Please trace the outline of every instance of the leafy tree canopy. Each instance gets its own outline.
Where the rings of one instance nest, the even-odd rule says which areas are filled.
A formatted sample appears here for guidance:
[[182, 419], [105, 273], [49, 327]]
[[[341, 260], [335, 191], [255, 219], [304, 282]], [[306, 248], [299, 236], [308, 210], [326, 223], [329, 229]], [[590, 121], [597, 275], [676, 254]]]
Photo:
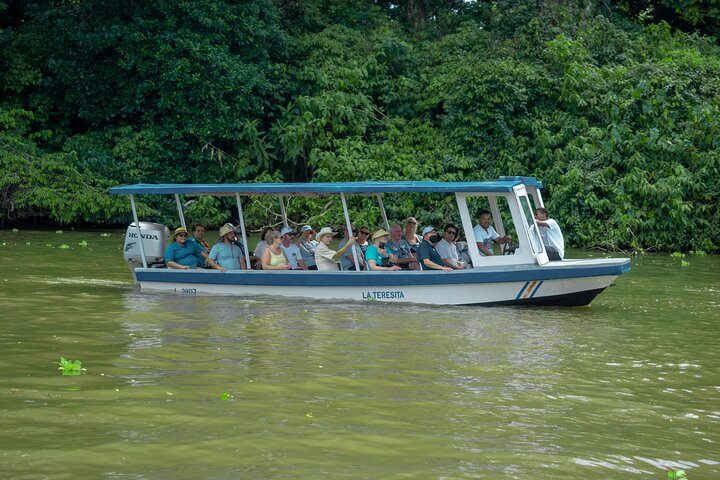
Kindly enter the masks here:
[[[717, 45], [719, 11], [713, 2], [565, 0], [561, 1], [357, 0], [137, 1], [27, 1], [0, 3], [0, 223], [48, 219], [60, 223], [83, 222], [115, 224], [130, 220], [124, 201], [105, 194], [110, 185], [140, 182], [330, 181], [381, 179], [481, 180], [503, 175], [534, 175], [545, 181], [547, 205], [563, 226], [568, 243], [578, 246], [635, 249], [719, 249], [720, 159], [720, 51]], [[385, 202], [392, 219], [412, 213], [426, 222], [458, 221], [450, 198], [406, 198], [400, 195]], [[287, 209], [294, 222], [341, 223], [341, 205], [293, 198]], [[190, 217], [212, 223], [227, 221], [234, 202], [204, 198], [188, 207]], [[278, 223], [279, 210], [271, 198], [248, 202], [245, 213], [253, 227]], [[159, 221], [171, 222], [174, 205], [160, 198], [146, 198], [141, 208]], [[349, 206], [358, 223], [378, 224], [379, 212], [370, 201], [358, 200]]]

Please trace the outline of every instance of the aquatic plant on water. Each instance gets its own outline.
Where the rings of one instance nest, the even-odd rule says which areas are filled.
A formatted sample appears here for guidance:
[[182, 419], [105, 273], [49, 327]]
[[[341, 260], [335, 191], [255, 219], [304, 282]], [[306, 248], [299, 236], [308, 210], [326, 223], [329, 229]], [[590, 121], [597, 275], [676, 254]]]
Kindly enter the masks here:
[[58, 369], [62, 371], [62, 375], [80, 375], [81, 373], [86, 371], [86, 369], [81, 367], [81, 360], [67, 360], [61, 356]]

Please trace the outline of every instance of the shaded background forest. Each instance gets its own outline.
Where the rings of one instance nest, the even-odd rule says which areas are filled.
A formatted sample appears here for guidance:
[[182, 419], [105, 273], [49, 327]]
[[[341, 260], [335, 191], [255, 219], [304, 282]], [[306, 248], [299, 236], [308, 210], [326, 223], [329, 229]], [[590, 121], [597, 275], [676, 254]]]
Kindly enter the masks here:
[[[130, 220], [128, 199], [108, 196], [107, 187], [130, 183], [403, 180], [489, 180], [501, 175], [534, 175], [545, 182], [547, 206], [563, 226], [568, 244], [586, 247], [714, 251], [720, 248], [720, 48], [720, 9], [715, 1], [636, 0], [474, 1], [448, 0], [206, 0], [0, 1], [0, 223], [124, 224]], [[412, 213], [426, 223], [453, 219], [451, 199], [427, 197], [391, 201], [389, 216], [397, 219]], [[339, 207], [294, 198], [288, 214], [296, 221], [329, 224], [338, 220]], [[189, 206], [190, 218], [215, 224], [228, 220], [229, 203], [206, 197]], [[262, 200], [252, 200], [246, 214], [255, 227], [276, 222], [274, 206]], [[141, 206], [142, 214], [173, 224], [173, 204], [148, 196]], [[359, 202], [354, 217], [372, 224], [371, 208]]]

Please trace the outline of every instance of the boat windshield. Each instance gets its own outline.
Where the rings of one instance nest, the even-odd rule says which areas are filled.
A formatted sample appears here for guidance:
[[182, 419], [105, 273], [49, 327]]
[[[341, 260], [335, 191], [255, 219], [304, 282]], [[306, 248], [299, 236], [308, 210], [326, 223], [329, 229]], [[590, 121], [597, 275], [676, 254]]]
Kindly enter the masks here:
[[533, 210], [530, 204], [529, 199], [526, 195], [519, 195], [518, 197], [526, 220], [528, 225], [528, 229], [530, 236], [530, 243], [534, 253], [537, 254], [542, 253], [544, 249], [543, 243], [538, 231], [534, 218]]

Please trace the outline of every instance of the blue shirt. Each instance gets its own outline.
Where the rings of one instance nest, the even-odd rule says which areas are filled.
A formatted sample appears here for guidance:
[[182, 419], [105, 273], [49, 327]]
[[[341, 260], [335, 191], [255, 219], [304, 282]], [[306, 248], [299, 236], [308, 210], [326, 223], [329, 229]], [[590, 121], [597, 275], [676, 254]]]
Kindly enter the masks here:
[[226, 244], [222, 242], [214, 245], [210, 252], [209, 257], [222, 267], [228, 270], [241, 270], [240, 260], [243, 255], [242, 251], [236, 244]]
[[197, 245], [201, 248], [206, 251], [209, 251], [209, 249], [207, 248], [196, 239], [192, 236], [188, 236], [186, 242], [187, 243], [193, 243]]
[[199, 265], [204, 264], [204, 260], [200, 254], [206, 250], [197, 243], [190, 242], [186, 240], [185, 244], [181, 246], [178, 242], [173, 242], [166, 247], [164, 257], [166, 263], [171, 262], [171, 261], [185, 266], [196, 267]]
[[386, 245], [386, 250], [389, 253], [394, 254], [398, 259], [403, 258], [409, 258], [411, 249], [409, 243], [402, 237], [397, 244], [391, 240], [388, 241]]
[[423, 240], [420, 244], [418, 248], [417, 254], [417, 258], [423, 269], [430, 269], [423, 262], [424, 259], [428, 259], [443, 268], [444, 264], [440, 255], [434, 247], [427, 241]]
[[[347, 270], [354, 266], [354, 258], [352, 252], [354, 251], [357, 253], [358, 259], [364, 258], [364, 254], [360, 247], [356, 244], [353, 244], [345, 253], [341, 258], [341, 266], [343, 270]], [[339, 243], [338, 250], [342, 248], [347, 242], [347, 239], [344, 239]], [[361, 269], [362, 267], [362, 262], [359, 261]]]
[[371, 243], [366, 250], [365, 254], [365, 258], [368, 264], [368, 268], [370, 268], [370, 260], [376, 260], [376, 266], [382, 266], [384, 258], [375, 245]]

